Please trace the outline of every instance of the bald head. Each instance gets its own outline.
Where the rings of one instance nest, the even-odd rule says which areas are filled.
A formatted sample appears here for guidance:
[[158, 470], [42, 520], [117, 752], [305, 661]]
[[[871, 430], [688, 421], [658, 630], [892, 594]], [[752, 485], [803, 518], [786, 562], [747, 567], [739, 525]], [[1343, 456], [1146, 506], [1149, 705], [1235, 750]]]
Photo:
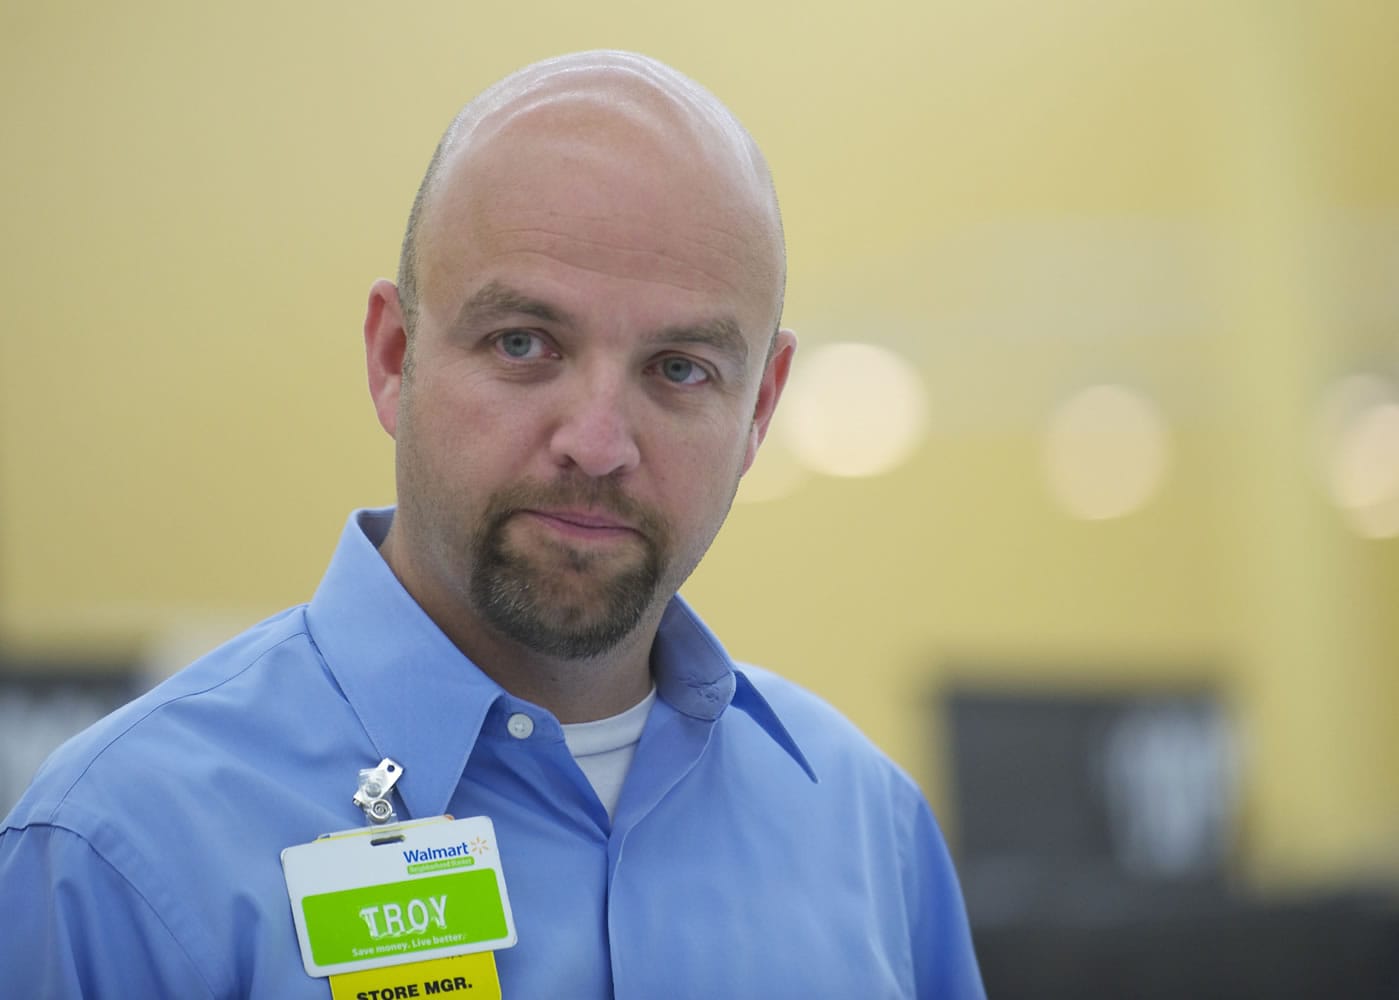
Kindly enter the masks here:
[[[771, 178], [764, 157], [746, 130], [719, 100], [694, 81], [656, 60], [634, 53], [601, 51], [567, 55], [525, 67], [488, 88], [460, 110], [440, 141], [414, 200], [403, 242], [398, 279], [405, 326], [411, 338], [430, 282], [434, 255], [450, 251], [439, 234], [445, 202], [451, 202], [458, 222], [473, 199], [497, 198], [504, 187], [528, 198], [531, 184], [557, 191], [560, 173], [576, 180], [574, 198], [579, 213], [667, 211], [672, 206], [694, 206], [696, 217], [713, 219], [712, 232], [697, 232], [692, 238], [745, 244], [725, 250], [748, 258], [754, 280], [770, 286], [773, 331], [779, 321], [785, 277], [785, 254], [780, 217]], [[613, 178], [620, 179], [625, 197], [608, 199], [606, 189]]]

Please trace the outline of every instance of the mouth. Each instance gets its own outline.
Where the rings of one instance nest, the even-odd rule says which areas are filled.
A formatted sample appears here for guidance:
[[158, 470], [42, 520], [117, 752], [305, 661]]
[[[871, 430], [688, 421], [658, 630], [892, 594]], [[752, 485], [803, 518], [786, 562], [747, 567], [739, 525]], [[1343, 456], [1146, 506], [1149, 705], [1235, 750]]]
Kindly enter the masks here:
[[567, 508], [526, 508], [517, 512], [521, 515], [553, 532], [570, 538], [601, 541], [640, 535], [639, 531], [628, 522], [617, 516], [602, 511]]

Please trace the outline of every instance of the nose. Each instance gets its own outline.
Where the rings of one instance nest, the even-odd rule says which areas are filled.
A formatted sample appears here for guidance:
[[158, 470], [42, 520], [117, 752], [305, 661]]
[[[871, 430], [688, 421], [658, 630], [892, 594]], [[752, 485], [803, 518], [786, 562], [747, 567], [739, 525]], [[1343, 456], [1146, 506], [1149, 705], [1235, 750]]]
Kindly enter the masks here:
[[629, 412], [625, 386], [619, 378], [579, 379], [564, 405], [550, 442], [553, 457], [560, 466], [574, 468], [591, 477], [599, 478], [628, 472], [639, 464], [640, 454], [635, 423]]

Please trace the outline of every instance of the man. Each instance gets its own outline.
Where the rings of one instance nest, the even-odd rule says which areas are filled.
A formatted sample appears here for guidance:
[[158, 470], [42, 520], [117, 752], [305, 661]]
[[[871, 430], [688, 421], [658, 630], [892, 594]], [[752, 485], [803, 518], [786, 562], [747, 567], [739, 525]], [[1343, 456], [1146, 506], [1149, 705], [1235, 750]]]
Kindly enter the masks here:
[[492, 821], [518, 942], [494, 953], [504, 997], [970, 997], [982, 994], [958, 887], [936, 824], [915, 785], [832, 709], [775, 675], [734, 663], [676, 592], [711, 542], [764, 435], [786, 380], [796, 340], [779, 326], [786, 260], [769, 171], [751, 138], [711, 94], [667, 67], [630, 53], [586, 53], [530, 66], [485, 91], [462, 111], [441, 141], [413, 206], [397, 284], [376, 282], [364, 325], [370, 391], [381, 423], [396, 442], [398, 509], [353, 514], [313, 601], [260, 624], [77, 738], [50, 760], [0, 833], [0, 962], [9, 992], [24, 997], [327, 997], [328, 985], [304, 969], [281, 851], [366, 824], [353, 799], [359, 772], [389, 757], [400, 778], [384, 801], [403, 819], [486, 816]]

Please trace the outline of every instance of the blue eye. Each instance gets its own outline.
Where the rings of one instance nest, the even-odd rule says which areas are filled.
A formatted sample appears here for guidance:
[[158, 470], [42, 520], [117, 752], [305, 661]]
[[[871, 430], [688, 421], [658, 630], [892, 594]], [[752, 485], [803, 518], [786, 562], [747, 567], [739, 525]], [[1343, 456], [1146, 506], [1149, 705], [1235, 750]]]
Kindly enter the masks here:
[[497, 340], [500, 349], [509, 357], [519, 359], [527, 358], [532, 354], [538, 343], [538, 338], [528, 331], [518, 330], [504, 332]]
[[659, 365], [659, 370], [665, 379], [676, 384], [697, 384], [708, 380], [708, 374], [701, 367], [691, 360], [677, 356], [664, 358]]

